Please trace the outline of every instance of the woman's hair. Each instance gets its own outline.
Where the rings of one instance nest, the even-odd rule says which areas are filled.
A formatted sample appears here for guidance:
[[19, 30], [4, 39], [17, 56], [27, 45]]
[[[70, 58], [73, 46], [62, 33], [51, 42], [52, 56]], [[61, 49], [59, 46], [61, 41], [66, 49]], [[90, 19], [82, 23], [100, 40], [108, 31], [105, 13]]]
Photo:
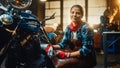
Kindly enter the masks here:
[[70, 10], [71, 13], [72, 8], [77, 7], [78, 7], [80, 11], [82, 16], [84, 15], [83, 9], [81, 5], [73, 5]]

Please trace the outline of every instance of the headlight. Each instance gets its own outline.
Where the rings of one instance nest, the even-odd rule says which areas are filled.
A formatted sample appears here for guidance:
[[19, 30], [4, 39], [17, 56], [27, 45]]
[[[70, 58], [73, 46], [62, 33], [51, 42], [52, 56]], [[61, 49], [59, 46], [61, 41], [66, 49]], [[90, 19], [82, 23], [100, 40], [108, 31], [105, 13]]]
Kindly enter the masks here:
[[2, 24], [7, 25], [9, 25], [13, 23], [13, 20], [11, 16], [7, 14], [4, 14], [0, 16], [0, 22], [1, 20]]

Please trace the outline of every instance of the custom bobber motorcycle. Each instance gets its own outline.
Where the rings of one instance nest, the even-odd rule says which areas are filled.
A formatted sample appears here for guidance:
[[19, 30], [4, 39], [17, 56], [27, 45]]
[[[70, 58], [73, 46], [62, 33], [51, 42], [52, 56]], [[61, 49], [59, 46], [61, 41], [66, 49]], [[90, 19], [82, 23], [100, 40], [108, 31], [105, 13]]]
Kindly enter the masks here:
[[[49, 42], [49, 38], [48, 38], [46, 33], [42, 25], [42, 20], [41, 22], [37, 20], [37, 17], [29, 12], [25, 12], [24, 10], [28, 8], [30, 5], [32, 1], [33, 0], [7, 0], [8, 4], [7, 8], [1, 5], [0, 6], [1, 11], [3, 11], [4, 12], [0, 14], [0, 66], [3, 62], [5, 58], [5, 68], [55, 68], [55, 67], [50, 58], [50, 56], [52, 53], [46, 53], [46, 49], [45, 50], [43, 45], [43, 47], [39, 46], [41, 45], [40, 39], [41, 33], [45, 35], [45, 38], [47, 38]], [[54, 14], [49, 18], [48, 18], [43, 21], [47, 20], [52, 19], [54, 18]], [[49, 51], [47, 50], [49, 52], [51, 51]]]

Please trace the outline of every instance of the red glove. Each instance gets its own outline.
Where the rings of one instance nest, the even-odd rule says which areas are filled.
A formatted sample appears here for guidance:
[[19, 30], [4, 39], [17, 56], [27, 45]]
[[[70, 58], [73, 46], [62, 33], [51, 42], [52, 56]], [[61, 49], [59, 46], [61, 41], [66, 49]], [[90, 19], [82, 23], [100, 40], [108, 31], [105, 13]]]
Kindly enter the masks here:
[[45, 51], [49, 57], [52, 57], [53, 55], [53, 48], [52, 44], [41, 44], [41, 47], [44, 51], [45, 49]]
[[70, 52], [58, 51], [57, 53], [57, 57], [61, 59], [69, 58], [70, 56]]
[[47, 54], [51, 51], [53, 51], [53, 46], [50, 44], [48, 44], [45, 50]]

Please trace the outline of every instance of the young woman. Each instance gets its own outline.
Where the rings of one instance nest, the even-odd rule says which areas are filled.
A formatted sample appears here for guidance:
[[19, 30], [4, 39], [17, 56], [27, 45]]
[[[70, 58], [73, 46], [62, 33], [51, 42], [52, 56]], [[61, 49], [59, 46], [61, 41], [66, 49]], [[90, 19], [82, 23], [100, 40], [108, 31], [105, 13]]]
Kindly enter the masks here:
[[[66, 28], [62, 41], [57, 45], [53, 45], [53, 48], [54, 50], [65, 49], [64, 51], [58, 51], [57, 53], [57, 57], [61, 59], [66, 59], [66, 61], [65, 62], [61, 62], [61, 63], [57, 65], [57, 68], [93, 68], [96, 64], [96, 58], [95, 51], [93, 45], [94, 44], [93, 37], [94, 32], [93, 31], [88, 25], [88, 24], [85, 23], [81, 20], [83, 16], [84, 12], [83, 13], [83, 8], [79, 5], [73, 5], [70, 10], [70, 15], [71, 21], [70, 23]], [[69, 50], [66, 51], [66, 48]], [[71, 48], [69, 49], [67, 48]]]

